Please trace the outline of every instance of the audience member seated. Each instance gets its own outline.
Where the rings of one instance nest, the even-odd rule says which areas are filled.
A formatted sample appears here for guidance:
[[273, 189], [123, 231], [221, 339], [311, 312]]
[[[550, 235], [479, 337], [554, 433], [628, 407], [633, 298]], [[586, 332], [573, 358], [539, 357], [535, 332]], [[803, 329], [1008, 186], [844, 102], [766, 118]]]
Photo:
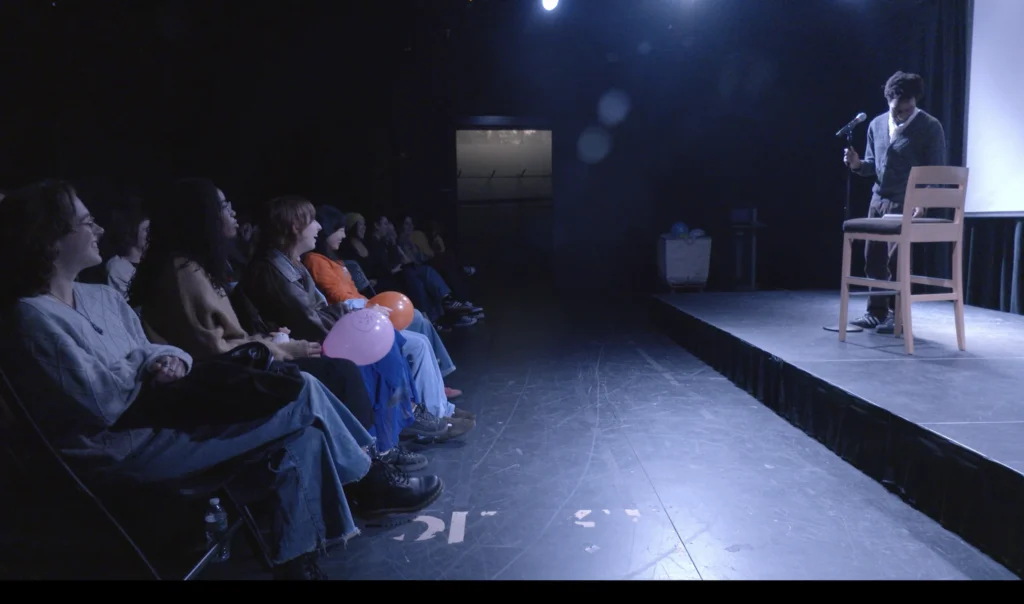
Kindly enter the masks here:
[[[180, 348], [148, 342], [139, 319], [121, 295], [107, 286], [74, 282], [81, 270], [101, 264], [98, 241], [103, 233], [70, 185], [52, 180], [13, 192], [0, 205], [0, 275], [5, 346], [0, 347], [4, 368], [50, 442], [81, 477], [92, 484], [161, 487], [177, 492], [204, 486], [204, 476], [231, 468], [238, 472], [227, 486], [230, 491], [262, 496], [272, 513], [264, 527], [276, 576], [285, 579], [324, 579], [317, 562], [321, 550], [359, 534], [343, 486], [361, 480], [368, 472], [372, 461], [364, 450], [373, 440], [353, 415], [313, 377], [303, 373], [299, 397], [273, 412], [237, 425], [212, 425], [173, 429], [139, 421], [158, 400], [161, 411], [173, 411], [172, 393], [186, 391], [176, 387], [185, 382], [195, 385], [193, 359]], [[126, 415], [135, 420], [124, 426]]]
[[[349, 226], [347, 236], [338, 252], [346, 260], [353, 259], [359, 261], [370, 276], [379, 282], [379, 289], [400, 291], [408, 296], [416, 307], [441, 329], [450, 325], [458, 327], [468, 327], [476, 324], [476, 319], [469, 316], [469, 309], [460, 308], [441, 279], [427, 279], [423, 273], [413, 269], [397, 247], [389, 244], [386, 238], [389, 233], [387, 219], [382, 217], [369, 225], [360, 214], [350, 214], [346, 221]], [[370, 228], [370, 237], [365, 236]]]
[[[374, 459], [368, 478], [348, 489], [356, 514], [366, 517], [413, 513], [426, 507], [441, 494], [441, 481], [435, 477], [411, 478], [403, 472], [426, 468], [426, 458], [397, 446], [400, 431], [411, 423], [411, 405], [405, 418], [401, 415], [402, 407], [391, 400], [403, 394], [386, 388], [374, 367], [360, 368], [350, 361], [322, 357], [319, 344], [300, 340], [276, 341], [268, 334], [250, 335], [243, 330], [224, 288], [228, 278], [227, 248], [238, 229], [229, 203], [211, 181], [187, 178], [168, 186], [159, 202], [153, 206], [152, 242], [143, 259], [130, 290], [130, 304], [140, 308], [144, 326], [151, 340], [177, 345], [197, 359], [211, 358], [252, 341], [265, 343], [279, 360], [289, 361], [320, 380], [353, 414], [377, 441], [368, 451]], [[372, 391], [376, 404], [367, 395]]]
[[[347, 262], [354, 261], [358, 263], [377, 291], [399, 291], [408, 296], [416, 308], [441, 330], [445, 329], [447, 321], [442, 323], [445, 314], [443, 306], [430, 296], [421, 280], [417, 279], [410, 280], [408, 275], [402, 273], [400, 266], [389, 263], [386, 257], [372, 253], [366, 238], [367, 225], [363, 216], [357, 213], [349, 213], [346, 217], [347, 233], [339, 248], [338, 255]], [[467, 326], [471, 321], [463, 321]]]
[[[349, 270], [336, 254], [346, 235], [345, 214], [331, 206], [318, 206], [316, 210], [316, 219], [322, 229], [317, 241], [315, 250], [303, 255], [302, 262], [310, 273], [318, 290], [324, 295], [328, 304], [343, 304], [350, 309], [364, 308], [368, 301], [367, 297], [359, 293]], [[422, 314], [418, 309], [413, 310], [413, 320], [407, 329], [427, 337], [438, 360], [442, 375], [446, 377], [455, 371], [456, 367], [435, 328]], [[445, 386], [445, 391], [449, 400], [459, 397], [462, 392]]]
[[[476, 269], [472, 266], [466, 265], [445, 243], [443, 236], [443, 227], [441, 223], [435, 220], [427, 222], [427, 229], [424, 235], [428, 242], [428, 247], [433, 253], [432, 258], [436, 259], [446, 256], [451, 258], [443, 260], [458, 266], [462, 266], [465, 272], [471, 276], [476, 273]], [[416, 239], [418, 247], [422, 244], [420, 239]]]
[[[472, 315], [468, 318], [477, 319], [482, 317], [483, 309], [465, 300], [465, 292], [456, 292], [433, 267], [419, 263], [407, 256], [398, 243], [398, 235], [393, 223], [386, 216], [379, 216], [373, 223], [370, 249], [390, 261], [395, 260], [401, 263], [402, 271], [413, 275], [422, 281], [428, 293], [436, 299], [439, 299], [446, 312], [461, 316]], [[380, 251], [381, 246], [387, 251]]]
[[[278, 325], [287, 325], [296, 338], [321, 343], [346, 310], [343, 304], [328, 305], [323, 295], [316, 289], [313, 279], [300, 260], [302, 255], [315, 249], [320, 226], [315, 219], [315, 210], [310, 202], [302, 198], [288, 196], [271, 200], [260, 215], [261, 247], [247, 268], [238, 287], [264, 319]], [[394, 335], [411, 370], [420, 405], [415, 408], [415, 423], [406, 436], [422, 439], [428, 431], [445, 429], [444, 434], [427, 440], [444, 440], [460, 436], [476, 426], [471, 415], [455, 408], [447, 399], [438, 363], [427, 338], [423, 335], [405, 330]]]
[[107, 235], [114, 253], [106, 263], [105, 267], [107, 284], [123, 295], [127, 295], [128, 288], [147, 244], [150, 221], [143, 212], [141, 199], [132, 198], [125, 207], [113, 211], [110, 231]]
[[[435, 253], [431, 247], [425, 232], [416, 229], [415, 222], [411, 216], [405, 215], [401, 222], [402, 227], [398, 237], [398, 245], [405, 255], [414, 262], [420, 264], [426, 264], [434, 268], [461, 298], [465, 299], [468, 295], [466, 277], [475, 274], [475, 268], [461, 265], [456, 257], [450, 253]], [[481, 315], [473, 315], [479, 319]]]

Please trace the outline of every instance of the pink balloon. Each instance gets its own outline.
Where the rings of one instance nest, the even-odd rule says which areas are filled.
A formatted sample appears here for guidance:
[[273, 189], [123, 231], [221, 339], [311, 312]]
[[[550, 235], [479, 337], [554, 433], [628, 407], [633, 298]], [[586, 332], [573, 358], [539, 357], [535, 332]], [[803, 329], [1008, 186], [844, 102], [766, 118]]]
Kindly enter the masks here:
[[347, 359], [361, 366], [371, 365], [381, 360], [389, 353], [395, 342], [395, 330], [388, 318], [378, 311], [367, 309], [346, 314], [334, 326], [323, 343], [323, 352], [326, 357]]

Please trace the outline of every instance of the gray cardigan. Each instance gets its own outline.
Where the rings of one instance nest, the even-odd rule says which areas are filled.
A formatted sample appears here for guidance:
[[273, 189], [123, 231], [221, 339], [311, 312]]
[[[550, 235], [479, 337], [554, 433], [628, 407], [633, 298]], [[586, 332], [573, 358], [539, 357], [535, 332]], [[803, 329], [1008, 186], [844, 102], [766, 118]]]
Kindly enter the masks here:
[[903, 203], [910, 172], [912, 167], [946, 165], [946, 147], [943, 127], [937, 119], [922, 110], [893, 141], [889, 141], [889, 113], [884, 113], [871, 120], [867, 135], [867, 143], [862, 165], [855, 173], [865, 177], [875, 177], [875, 184], [872, 190], [875, 197], [899, 204]]
[[179, 357], [191, 370], [192, 358], [179, 348], [150, 343], [138, 318], [120, 293], [105, 285], [75, 283], [75, 310], [49, 295], [21, 299], [12, 312], [14, 340], [6, 342], [3, 351], [4, 370], [49, 440], [79, 470], [92, 471], [113, 470], [156, 436], [151, 429], [119, 429], [115, 426], [121, 416], [135, 401], [148, 377], [147, 366], [163, 355]]

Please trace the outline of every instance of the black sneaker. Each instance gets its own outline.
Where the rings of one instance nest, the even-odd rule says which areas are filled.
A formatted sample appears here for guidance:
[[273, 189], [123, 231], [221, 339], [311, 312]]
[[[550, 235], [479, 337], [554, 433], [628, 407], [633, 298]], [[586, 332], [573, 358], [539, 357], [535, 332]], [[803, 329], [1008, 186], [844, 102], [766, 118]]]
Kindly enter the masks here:
[[443, 307], [446, 313], [457, 314], [473, 314], [477, 310], [467, 303], [451, 299], [449, 299], [443, 302]]
[[382, 461], [392, 465], [404, 472], [412, 472], [422, 470], [428, 466], [428, 459], [424, 456], [410, 451], [401, 445], [397, 445], [388, 453], [381, 456]]
[[429, 506], [443, 493], [444, 487], [443, 482], [439, 476], [425, 476], [413, 477], [389, 464], [377, 459], [372, 462], [370, 470], [364, 478], [346, 489], [346, 494], [355, 514], [366, 519], [372, 519], [384, 516], [415, 513]]
[[474, 416], [476, 415], [471, 412], [458, 407], [456, 407], [454, 411], [453, 418], [460, 419], [471, 420], [475, 421], [476, 417]]
[[869, 312], [857, 319], [850, 321], [851, 325], [865, 329], [873, 329], [877, 327], [881, 324], [883, 320]]
[[477, 317], [482, 317], [484, 313], [484, 308], [477, 305], [468, 300], [461, 302], [470, 309], [470, 313]]
[[405, 438], [426, 439], [431, 439], [444, 435], [448, 429], [448, 422], [431, 414], [425, 410], [423, 406], [419, 405], [415, 410], [414, 424], [402, 430], [401, 437]]
[[454, 321], [453, 326], [459, 328], [475, 326], [478, 321], [476, 317], [471, 316], [467, 315], [463, 315], [458, 317], [459, 318]]
[[445, 434], [439, 437], [435, 438], [435, 442], [445, 442], [463, 436], [474, 428], [476, 424], [475, 419], [460, 418], [454, 416], [447, 419], [449, 426]]
[[894, 313], [890, 311], [884, 321], [880, 322], [875, 329], [876, 333], [880, 334], [889, 335], [894, 334], [894, 326], [895, 320]]
[[329, 580], [318, 564], [317, 555], [312, 553], [304, 555], [273, 568], [274, 580], [307, 581], [316, 581]]

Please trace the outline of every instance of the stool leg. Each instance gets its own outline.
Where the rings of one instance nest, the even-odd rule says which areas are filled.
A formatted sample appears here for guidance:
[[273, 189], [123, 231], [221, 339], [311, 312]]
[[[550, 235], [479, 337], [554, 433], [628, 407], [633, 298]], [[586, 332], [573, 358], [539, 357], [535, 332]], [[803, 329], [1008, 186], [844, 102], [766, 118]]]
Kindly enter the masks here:
[[902, 315], [899, 319], [902, 323], [905, 348], [906, 354], [912, 355], [914, 351], [911, 308], [912, 304], [911, 285], [911, 245], [908, 243], [900, 246], [897, 264], [900, 284], [899, 305]]
[[963, 241], [962, 240], [953, 244], [952, 265], [952, 271], [953, 291], [956, 296], [954, 303], [954, 310], [957, 341], [958, 347], [960, 351], [966, 351], [966, 340], [964, 318], [963, 268]]

